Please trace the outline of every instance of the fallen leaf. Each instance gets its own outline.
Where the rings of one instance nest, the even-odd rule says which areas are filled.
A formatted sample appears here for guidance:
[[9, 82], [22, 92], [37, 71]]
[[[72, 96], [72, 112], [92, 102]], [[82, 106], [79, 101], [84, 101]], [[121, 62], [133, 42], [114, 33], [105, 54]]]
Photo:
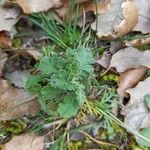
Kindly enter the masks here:
[[111, 51], [106, 50], [101, 57], [101, 58], [96, 61], [96, 63], [97, 63], [103, 67], [104, 68], [108, 68], [110, 64], [111, 56], [112, 58], [112, 53], [109, 52]]
[[20, 10], [16, 8], [4, 8], [0, 7], [0, 31], [6, 31], [11, 32], [14, 25], [15, 25], [19, 18], [20, 12]]
[[28, 133], [26, 134], [25, 134], [13, 137], [13, 138], [2, 147], [3, 149], [1, 150], [15, 150], [13, 149], [18, 150], [43, 150], [44, 148], [44, 136], [37, 136], [32, 133]]
[[111, 45], [110, 49], [105, 51], [101, 57], [101, 58], [96, 61], [96, 63], [97, 63], [102, 66], [102, 67], [107, 68], [109, 67], [112, 56], [114, 54], [119, 50], [125, 46], [123, 42], [117, 41], [113, 41], [112, 43], [111, 41]]
[[0, 48], [10, 48], [12, 44], [12, 40], [9, 34], [10, 33], [4, 32], [6, 31], [1, 31], [0, 34]]
[[9, 81], [16, 87], [20, 88], [24, 88], [25, 84], [25, 81], [29, 75], [30, 74], [29, 71], [25, 70], [25, 71], [20, 70], [22, 71], [18, 70], [16, 70], [11, 73], [6, 74], [5, 77], [5, 78]]
[[116, 36], [119, 37], [128, 33], [134, 28], [138, 21], [138, 11], [134, 1], [132, 0], [127, 0], [127, 1], [123, 3], [121, 7], [122, 7], [123, 10], [122, 11], [123, 19], [119, 25], [116, 25], [115, 29], [116, 27], [115, 33], [116, 31]]
[[126, 34], [132, 30], [135, 26], [137, 24], [138, 18], [138, 12], [134, 1], [130, 0], [111, 0], [110, 2], [110, 6], [108, 10], [102, 14], [98, 14], [97, 19], [92, 25], [92, 29], [97, 31], [97, 35], [99, 38], [103, 37], [112, 38], [116, 38]]
[[130, 94], [130, 99], [128, 103], [124, 108], [122, 111], [122, 115], [123, 114], [125, 118], [124, 120], [125, 124], [126, 124], [131, 128], [135, 130], [139, 130], [150, 126], [150, 112], [147, 106], [145, 105], [144, 98], [145, 95], [150, 94], [150, 77], [148, 77], [148, 78], [141, 82], [139, 82], [137, 86], [133, 88], [126, 90], [126, 92]]
[[137, 20], [139, 20], [137, 24], [133, 30], [134, 31], [139, 31], [143, 33], [143, 34], [148, 33], [150, 33], [150, 1], [148, 0], [135, 0], [135, 3], [138, 9], [139, 19]]
[[117, 68], [115, 69], [119, 72], [124, 72], [129, 69], [132, 68], [137, 68], [141, 66], [145, 66], [149, 68], [150, 68], [150, 52], [149, 50], [145, 51], [140, 51], [137, 49], [132, 47], [128, 47], [119, 51], [113, 55], [110, 63], [110, 68], [112, 67]]
[[43, 0], [45, 1], [41, 0], [14, 0], [13, 2], [14, 4], [18, 4], [22, 9], [25, 14], [28, 14], [40, 12], [47, 11], [52, 8], [56, 8], [61, 6], [62, 4], [60, 0]]
[[18, 89], [13, 87], [5, 80], [2, 80], [1, 78], [0, 83], [0, 120], [6, 120], [18, 118], [25, 116], [29, 116], [27, 115], [34, 116], [39, 110], [39, 105], [35, 97], [36, 96], [31, 96], [26, 92], [22, 89]]
[[2, 72], [6, 61], [7, 61], [8, 57], [7, 59], [7, 54], [5, 52], [1, 51], [0, 52], [0, 78], [2, 76]]
[[134, 69], [130, 69], [124, 72], [124, 73], [120, 75], [118, 83], [118, 87], [117, 91], [120, 96], [124, 97], [128, 97], [128, 95], [126, 91], [128, 89], [133, 87], [138, 84], [138, 82], [142, 80], [145, 76], [146, 72], [147, 72], [148, 68], [144, 66], [141, 66], [141, 67]]
[[[95, 21], [95, 15], [97, 12], [98, 11], [100, 13], [106, 12], [105, 11], [109, 5], [109, 0], [100, 0], [102, 1], [97, 1], [96, 5], [95, 2], [89, 1], [81, 1], [79, 7], [78, 15], [79, 17], [78, 22], [77, 24], [81, 27], [85, 25], [87, 23]], [[64, 4], [63, 7], [57, 8], [59, 9], [54, 9], [54, 10], [58, 15], [61, 19], [65, 19], [68, 18], [69, 20], [70, 16], [70, 9], [71, 4], [70, 2], [72, 1], [67, 2], [69, 3], [62, 3]], [[74, 7], [74, 11], [72, 15], [71, 16], [73, 18], [75, 18], [78, 5], [75, 5]], [[75, 1], [75, 4], [78, 4], [79, 2], [80, 1]], [[65, 1], [67, 0], [63, 0]]]

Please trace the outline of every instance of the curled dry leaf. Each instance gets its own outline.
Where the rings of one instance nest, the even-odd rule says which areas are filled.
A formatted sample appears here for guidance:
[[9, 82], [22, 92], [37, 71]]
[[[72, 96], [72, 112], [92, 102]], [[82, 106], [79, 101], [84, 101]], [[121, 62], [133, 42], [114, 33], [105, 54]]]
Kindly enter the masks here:
[[10, 48], [12, 44], [12, 40], [8, 32], [4, 31], [1, 31], [0, 34], [0, 48]]
[[41, 0], [14, 0], [13, 2], [14, 4], [18, 4], [22, 9], [24, 13], [28, 14], [40, 12], [45, 11], [47, 11], [52, 8], [60, 7], [62, 4], [60, 0], [43, 0], [45, 1]]
[[44, 136], [37, 136], [31, 133], [27, 133], [29, 134], [25, 134], [18, 136], [13, 137], [13, 139], [8, 142], [2, 147], [3, 149], [4, 150], [15, 150], [13, 149], [18, 150], [43, 150], [44, 148]]
[[132, 0], [127, 0], [126, 2], [122, 4], [122, 10], [123, 8], [122, 14], [124, 18], [119, 25], [116, 25], [115, 29], [117, 37], [119, 37], [128, 33], [134, 28], [138, 21], [138, 11], [134, 1]]
[[29, 115], [34, 116], [39, 110], [39, 105], [35, 97], [36, 96], [32, 96], [32, 97], [22, 89], [18, 89], [13, 87], [5, 80], [2, 80], [1, 78], [0, 83], [0, 120], [7, 120], [11, 119], [18, 118]]
[[133, 30], [135, 31], [139, 31], [145, 34], [146, 33], [150, 33], [150, 1], [148, 0], [135, 0], [136, 5], [138, 9], [139, 19], [138, 23], [137, 24]]
[[103, 37], [112, 38], [116, 38], [120, 36], [124, 35], [131, 31], [135, 26], [137, 24], [138, 18], [138, 11], [136, 7], [135, 2], [131, 0], [111, 0], [110, 2], [110, 6], [108, 10], [104, 13], [103, 14], [99, 14], [96, 21], [92, 24], [92, 29], [95, 30], [96, 30], [97, 27], [97, 35], [99, 38]]
[[128, 103], [122, 111], [122, 115], [123, 114], [125, 118], [124, 122], [130, 127], [135, 130], [139, 130], [143, 128], [149, 127], [150, 125], [150, 111], [146, 105], [145, 106], [144, 97], [145, 95], [150, 94], [150, 77], [145, 80], [141, 82], [139, 82], [137, 86], [135, 88], [129, 89], [127, 91], [130, 95], [130, 99]]
[[128, 92], [127, 94], [126, 90], [135, 86], [140, 81], [144, 78], [146, 73], [148, 69], [147, 67], [143, 66], [140, 67], [135, 69], [130, 69], [126, 71], [122, 74], [121, 75], [119, 78], [118, 84], [118, 88], [117, 91], [120, 96], [124, 97], [128, 97]]
[[113, 55], [110, 63], [110, 67], [114, 67], [119, 72], [124, 72], [129, 69], [132, 68], [137, 68], [141, 66], [145, 66], [149, 68], [150, 68], [150, 52], [149, 50], [142, 52], [144, 51], [140, 51], [137, 49], [132, 47], [128, 47], [119, 51]]

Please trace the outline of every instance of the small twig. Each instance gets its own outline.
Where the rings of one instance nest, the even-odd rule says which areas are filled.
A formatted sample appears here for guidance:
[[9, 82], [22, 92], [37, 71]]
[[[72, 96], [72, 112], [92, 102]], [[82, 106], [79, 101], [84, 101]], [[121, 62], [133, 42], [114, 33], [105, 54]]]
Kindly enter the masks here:
[[86, 136], [91, 140], [96, 143], [102, 145], [113, 146], [119, 148], [116, 144], [114, 144], [102, 141], [96, 139], [87, 133], [83, 131], [80, 131], [80, 133], [84, 134]]
[[62, 123], [62, 119], [58, 120], [57, 120], [43, 125], [44, 130], [45, 129], [48, 129], [55, 125]]

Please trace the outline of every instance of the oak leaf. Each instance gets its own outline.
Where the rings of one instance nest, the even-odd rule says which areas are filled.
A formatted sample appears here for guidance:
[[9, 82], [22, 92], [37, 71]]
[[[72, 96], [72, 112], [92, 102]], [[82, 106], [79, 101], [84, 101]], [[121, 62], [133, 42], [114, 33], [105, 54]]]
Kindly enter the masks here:
[[135, 2], [130, 0], [111, 0], [110, 2], [110, 6], [107, 10], [107, 11], [102, 14], [98, 14], [97, 20], [92, 24], [92, 29], [95, 30], [97, 29], [97, 35], [100, 39], [101, 37], [112, 38], [116, 38], [126, 34], [130, 32], [134, 28], [138, 21], [138, 11], [136, 7]]
[[0, 83], [0, 120], [6, 120], [18, 118], [30, 115], [30, 116], [34, 116], [39, 110], [39, 105], [35, 97], [36, 96], [31, 96], [26, 92], [22, 89], [15, 88], [10, 85], [9, 84], [6, 80], [2, 80], [1, 78]]
[[29, 133], [25, 134], [13, 137], [12, 140], [11, 140], [8, 142], [3, 146], [3, 150], [14, 150], [12, 149], [19, 150], [43, 150], [44, 148], [44, 136], [37, 136], [32, 133]]
[[149, 68], [150, 68], [150, 51], [148, 50], [144, 51], [144, 52], [132, 47], [127, 47], [127, 48], [119, 50], [118, 52], [113, 55], [110, 63], [110, 67], [112, 67], [116, 68], [117, 71], [121, 73], [121, 72], [125, 72], [127, 70], [131, 68], [137, 68], [141, 66], [145, 66]]
[[138, 22], [137, 24], [133, 30], [134, 31], [139, 31], [143, 33], [143, 34], [148, 33], [150, 33], [150, 1], [148, 0], [135, 0], [135, 3], [138, 9], [138, 19], [139, 17]]
[[124, 108], [122, 111], [122, 115], [123, 114], [125, 118], [124, 122], [130, 127], [135, 130], [139, 130], [150, 126], [150, 113], [149, 109], [146, 105], [144, 101], [144, 96], [148, 94], [150, 94], [150, 77], [147, 78], [147, 79], [141, 82], [139, 82], [137, 86], [133, 88], [132, 88], [125, 91], [130, 94], [130, 99], [128, 103]]
[[122, 74], [120, 75], [118, 83], [118, 87], [117, 91], [120, 96], [124, 97], [128, 97], [128, 95], [126, 91], [128, 89], [133, 87], [138, 84], [138, 82], [142, 80], [145, 76], [148, 69], [147, 67], [143, 66], [140, 67], [135, 69], [133, 69], [133, 68], [126, 71]]

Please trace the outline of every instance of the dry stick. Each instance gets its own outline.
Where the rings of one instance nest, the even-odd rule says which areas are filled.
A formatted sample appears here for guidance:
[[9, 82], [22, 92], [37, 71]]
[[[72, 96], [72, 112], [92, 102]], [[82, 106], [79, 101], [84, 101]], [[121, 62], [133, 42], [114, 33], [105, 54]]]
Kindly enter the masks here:
[[98, 144], [103, 145], [113, 146], [119, 148], [118, 146], [114, 144], [101, 141], [96, 139], [87, 133], [83, 131], [80, 131], [80, 133], [84, 134], [86, 136], [94, 142]]
[[110, 69], [110, 66], [105, 72], [100, 75], [101, 76], [105, 75]]

